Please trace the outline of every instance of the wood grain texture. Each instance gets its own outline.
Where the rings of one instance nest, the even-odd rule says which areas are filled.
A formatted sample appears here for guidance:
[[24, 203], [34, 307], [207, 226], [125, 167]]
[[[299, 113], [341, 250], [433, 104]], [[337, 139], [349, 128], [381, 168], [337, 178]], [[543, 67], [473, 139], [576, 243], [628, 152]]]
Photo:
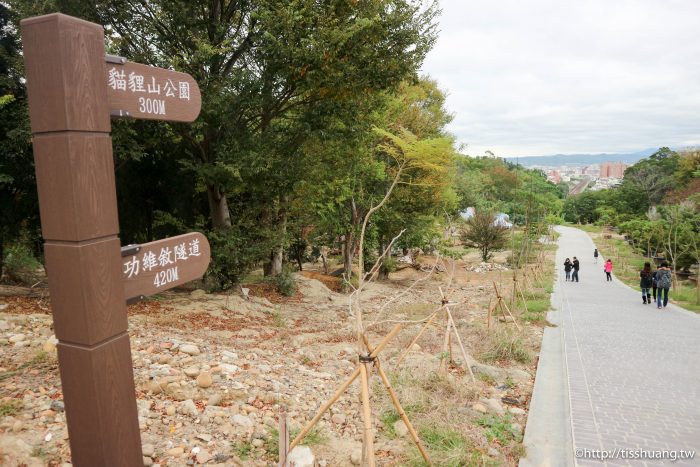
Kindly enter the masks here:
[[72, 462], [74, 466], [98, 466], [115, 467], [143, 465], [132, 366], [128, 334], [123, 334], [92, 349], [59, 343], [57, 347], [71, 449]]
[[107, 91], [104, 80], [105, 70], [104, 34], [101, 26], [61, 14], [53, 14], [20, 21], [25, 63], [32, 133], [68, 130], [110, 132], [110, 124]]
[[43, 237], [47, 240], [82, 241], [116, 234], [118, 230], [117, 201], [111, 140], [108, 134], [72, 133], [55, 133], [35, 136], [33, 142], [42, 229]]
[[[210, 260], [210, 246], [205, 236], [197, 231], [141, 245], [138, 254], [122, 258], [123, 267], [124, 297], [128, 299], [141, 296], [149, 296], [202, 277], [206, 271]], [[154, 259], [158, 259], [164, 251], [169, 255], [165, 258], [173, 261], [161, 265], [160, 263], [151, 268], [144, 268], [144, 257], [150, 253], [154, 254]], [[177, 279], [163, 283], [160, 279], [158, 286], [155, 282], [156, 276], [160, 275], [165, 278], [172, 277], [171, 271], [176, 268]], [[174, 250], [177, 246], [185, 248], [185, 259], [177, 259]], [[193, 245], [195, 241], [197, 246], [197, 255], [190, 255]], [[128, 262], [133, 264], [131, 268], [127, 267]]]
[[84, 245], [58, 244], [50, 242], [45, 243], [45, 256], [56, 337], [61, 341], [83, 345], [93, 345], [127, 330], [127, 316], [122, 279], [120, 245], [117, 236]]
[[111, 111], [121, 110], [129, 113], [130, 118], [190, 122], [194, 121], [199, 114], [201, 107], [201, 96], [199, 88], [195, 80], [188, 74], [126, 61], [126, 64], [107, 64], [106, 69], [105, 82], [108, 93], [109, 105]]

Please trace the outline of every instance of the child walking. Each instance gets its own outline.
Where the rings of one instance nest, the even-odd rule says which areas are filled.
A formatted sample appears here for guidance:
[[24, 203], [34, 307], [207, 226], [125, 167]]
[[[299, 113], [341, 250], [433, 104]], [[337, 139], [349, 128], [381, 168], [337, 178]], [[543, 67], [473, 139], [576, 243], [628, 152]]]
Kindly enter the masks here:
[[611, 273], [612, 273], [613, 266], [612, 262], [609, 258], [605, 263], [604, 270], [606, 274], [606, 281], [612, 281]]

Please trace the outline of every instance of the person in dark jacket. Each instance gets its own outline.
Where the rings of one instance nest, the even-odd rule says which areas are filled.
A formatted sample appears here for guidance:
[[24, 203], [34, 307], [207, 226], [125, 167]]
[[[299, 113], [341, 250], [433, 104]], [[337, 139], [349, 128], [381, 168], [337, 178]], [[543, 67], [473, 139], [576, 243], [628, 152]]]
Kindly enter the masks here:
[[571, 278], [571, 276], [572, 264], [569, 258], [566, 258], [565, 262], [564, 263], [564, 269], [566, 277], [565, 281], [569, 281]]
[[663, 296], [663, 307], [666, 307], [668, 302], [668, 295], [672, 282], [672, 273], [669, 267], [667, 262], [663, 262], [660, 268], [656, 271], [657, 293], [657, 308], [662, 308], [662, 294]]
[[656, 302], [657, 298], [657, 273], [660, 266], [657, 266], [657, 270], [652, 272], [652, 293], [653, 301]]
[[579, 278], [578, 273], [579, 273], [580, 265], [579, 261], [574, 255], [572, 265], [573, 269], [573, 273], [571, 279], [573, 281], [579, 282]]
[[594, 264], [597, 264], [597, 260], [599, 255], [597, 248], [595, 248], [594, 251], [593, 255], [594, 257]]
[[643, 269], [640, 272], [640, 287], [642, 292], [643, 304], [649, 304], [652, 302], [651, 295], [651, 288], [653, 284], [652, 272], [650, 263], [646, 262]]

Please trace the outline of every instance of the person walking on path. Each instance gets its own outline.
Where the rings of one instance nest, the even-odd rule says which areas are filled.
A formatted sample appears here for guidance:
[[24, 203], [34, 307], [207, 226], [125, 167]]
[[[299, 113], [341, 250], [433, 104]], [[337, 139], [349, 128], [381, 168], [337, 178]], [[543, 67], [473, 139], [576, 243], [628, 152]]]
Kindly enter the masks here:
[[657, 300], [657, 273], [660, 266], [657, 266], [657, 270], [653, 271], [652, 276], [652, 293], [653, 301], [656, 302]]
[[566, 258], [565, 262], [564, 263], [564, 269], [566, 277], [565, 281], [569, 281], [571, 278], [571, 276], [572, 264], [569, 258]]
[[640, 272], [640, 287], [642, 292], [643, 304], [651, 304], [651, 288], [653, 284], [652, 272], [650, 263], [646, 262], [643, 269]]
[[668, 296], [672, 281], [672, 274], [667, 262], [662, 262], [660, 268], [656, 271], [657, 293], [657, 308], [662, 308], [662, 294], [663, 296], [663, 307], [666, 307], [668, 302]]
[[604, 270], [606, 274], [606, 281], [612, 281], [611, 272], [612, 274], [613, 265], [611, 259], [608, 259], [605, 264], [604, 266]]
[[579, 282], [579, 274], [580, 264], [578, 259], [574, 256], [572, 265], [573, 271], [572, 278], [571, 276], [571, 281]]
[[597, 248], [595, 248], [594, 251], [593, 255], [594, 257], [594, 264], [597, 264], [597, 260], [599, 255]]

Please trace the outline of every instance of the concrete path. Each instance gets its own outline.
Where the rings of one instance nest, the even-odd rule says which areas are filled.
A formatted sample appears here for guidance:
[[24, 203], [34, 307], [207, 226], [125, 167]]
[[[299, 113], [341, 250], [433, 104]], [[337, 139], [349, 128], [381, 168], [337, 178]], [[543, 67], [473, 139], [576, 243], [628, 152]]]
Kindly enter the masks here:
[[[593, 242], [585, 232], [574, 228], [558, 227], [560, 235], [557, 256], [557, 279], [552, 300], [555, 311], [548, 316], [559, 327], [546, 329], [525, 437], [528, 454], [520, 466], [611, 465], [666, 465], [683, 466], [700, 465], [700, 316], [672, 305], [660, 310], [654, 305], [642, 305], [641, 291], [633, 290], [616, 280], [606, 283], [602, 258], [593, 264]], [[577, 256], [581, 262], [580, 283], [565, 282], [562, 264], [565, 258]], [[687, 459], [688, 451], [697, 451], [694, 459]], [[650, 456], [664, 455], [667, 460], [649, 459]]]

